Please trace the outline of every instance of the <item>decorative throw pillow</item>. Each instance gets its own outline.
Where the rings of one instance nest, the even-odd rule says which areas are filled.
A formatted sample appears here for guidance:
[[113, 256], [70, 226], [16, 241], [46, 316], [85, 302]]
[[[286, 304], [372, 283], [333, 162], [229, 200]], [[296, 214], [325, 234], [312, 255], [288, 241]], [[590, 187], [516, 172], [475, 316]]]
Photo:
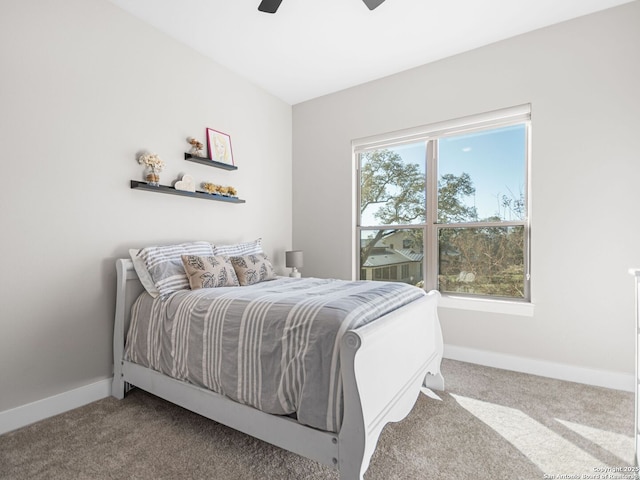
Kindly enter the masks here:
[[230, 260], [234, 268], [241, 286], [245, 286], [255, 284], [263, 281], [275, 279], [277, 276], [270, 261], [264, 253], [230, 257]]
[[211, 244], [207, 242], [191, 242], [182, 244], [162, 246], [147, 247], [141, 250], [138, 255], [144, 262], [158, 292], [161, 295], [172, 293], [179, 290], [189, 289], [189, 281], [186, 275], [181, 256], [186, 255], [213, 256], [213, 250]]
[[256, 241], [226, 245], [213, 245], [214, 255], [219, 256], [221, 255], [230, 257], [247, 255], [252, 254], [259, 254], [263, 253], [260, 237]]
[[234, 269], [227, 256], [208, 256], [182, 255], [182, 262], [192, 290], [204, 288], [210, 288], [230, 286], [240, 286]]

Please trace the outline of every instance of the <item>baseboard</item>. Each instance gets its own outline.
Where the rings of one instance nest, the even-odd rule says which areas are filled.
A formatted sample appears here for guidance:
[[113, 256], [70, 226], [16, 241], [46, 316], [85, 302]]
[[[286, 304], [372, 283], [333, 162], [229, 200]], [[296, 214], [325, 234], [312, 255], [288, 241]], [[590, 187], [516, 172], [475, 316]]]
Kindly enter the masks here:
[[112, 379], [109, 378], [50, 397], [5, 411], [0, 412], [0, 435], [50, 417], [85, 405], [111, 395], [111, 387]]
[[580, 367], [534, 359], [479, 350], [452, 345], [444, 345], [444, 357], [450, 359], [513, 371], [584, 384], [631, 392], [635, 391], [634, 375], [595, 369]]

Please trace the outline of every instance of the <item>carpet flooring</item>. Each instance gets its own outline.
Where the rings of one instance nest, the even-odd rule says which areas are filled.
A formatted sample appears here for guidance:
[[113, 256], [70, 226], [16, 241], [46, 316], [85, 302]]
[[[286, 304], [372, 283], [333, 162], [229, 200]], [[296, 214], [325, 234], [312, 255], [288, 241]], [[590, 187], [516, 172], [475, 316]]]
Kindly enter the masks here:
[[[632, 393], [605, 389], [453, 361], [445, 360], [442, 365], [447, 391], [438, 393], [440, 400], [421, 394], [411, 413], [403, 421], [385, 426], [366, 475], [365, 480], [495, 480], [585, 478], [634, 478], [621, 470], [633, 464], [634, 397]], [[301, 480], [338, 479], [337, 471], [233, 430], [139, 390], [132, 390], [123, 401], [108, 398], [0, 436], [0, 480], [100, 480], [104, 479], [175, 480], [187, 479], [234, 480], [264, 479]]]

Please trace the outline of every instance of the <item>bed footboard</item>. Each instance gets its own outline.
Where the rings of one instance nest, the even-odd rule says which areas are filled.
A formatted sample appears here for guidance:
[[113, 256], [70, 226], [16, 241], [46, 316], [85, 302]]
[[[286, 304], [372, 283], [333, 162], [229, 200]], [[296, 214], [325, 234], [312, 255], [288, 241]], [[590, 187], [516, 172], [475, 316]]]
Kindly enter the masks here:
[[437, 301], [440, 293], [433, 291], [422, 299], [359, 329], [347, 332], [341, 345], [341, 360], [344, 389], [344, 421], [339, 434], [340, 466], [341, 479], [348, 480], [362, 479], [383, 428], [387, 423], [402, 420], [412, 409], [424, 383], [428, 382], [430, 387], [443, 388], [440, 366], [443, 349], [443, 341], [437, 313]]

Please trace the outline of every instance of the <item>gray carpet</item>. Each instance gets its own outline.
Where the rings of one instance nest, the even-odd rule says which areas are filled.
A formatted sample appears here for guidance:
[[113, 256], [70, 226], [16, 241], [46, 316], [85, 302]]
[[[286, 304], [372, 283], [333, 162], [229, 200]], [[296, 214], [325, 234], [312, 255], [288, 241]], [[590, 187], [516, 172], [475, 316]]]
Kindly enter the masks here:
[[[482, 479], [529, 480], [576, 475], [594, 475], [599, 468], [630, 466], [633, 460], [633, 394], [445, 360], [442, 367], [448, 389], [436, 400], [422, 394], [408, 418], [384, 428], [365, 480], [415, 479], [474, 480]], [[337, 473], [330, 468], [282, 450], [199, 416], [135, 389], [122, 401], [108, 398], [10, 433], [0, 436], [0, 479], [61, 479], [222, 479], [226, 480], [269, 479], [304, 480], [338, 479]]]

